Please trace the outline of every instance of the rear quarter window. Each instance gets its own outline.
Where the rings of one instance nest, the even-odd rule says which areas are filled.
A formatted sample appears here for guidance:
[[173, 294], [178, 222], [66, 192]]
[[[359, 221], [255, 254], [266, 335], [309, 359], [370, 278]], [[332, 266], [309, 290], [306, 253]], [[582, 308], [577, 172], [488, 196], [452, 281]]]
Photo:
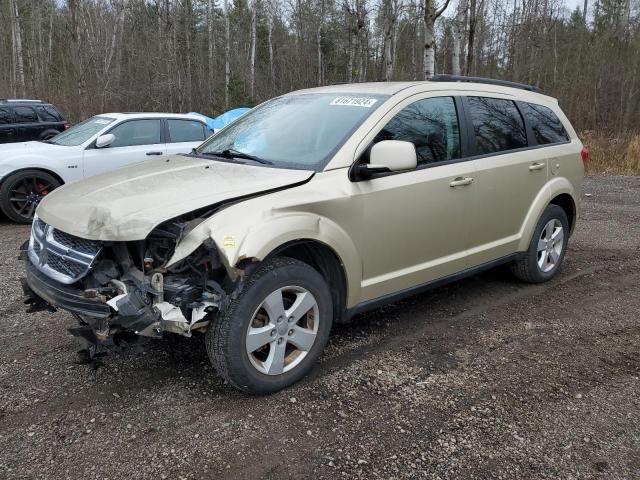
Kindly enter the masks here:
[[544, 106], [528, 103], [522, 103], [521, 107], [533, 131], [535, 139], [539, 145], [543, 145], [555, 143], [561, 143], [569, 141], [569, 136], [560, 120], [554, 112], [549, 108]]
[[514, 102], [510, 100], [485, 97], [467, 97], [471, 117], [476, 140], [476, 155], [483, 155], [523, 148], [528, 146], [523, 119]]
[[41, 121], [44, 122], [56, 122], [61, 121], [55, 112], [51, 109], [44, 106], [37, 106], [36, 110]]

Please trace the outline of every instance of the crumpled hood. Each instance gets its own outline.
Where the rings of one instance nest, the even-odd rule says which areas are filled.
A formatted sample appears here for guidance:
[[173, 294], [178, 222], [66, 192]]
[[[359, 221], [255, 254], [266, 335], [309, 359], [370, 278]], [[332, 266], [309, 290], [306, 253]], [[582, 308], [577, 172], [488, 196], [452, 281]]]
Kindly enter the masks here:
[[159, 224], [174, 217], [227, 200], [285, 187], [303, 182], [311, 178], [315, 172], [310, 171], [270, 168], [246, 164], [231, 163], [177, 155], [163, 161], [154, 160], [65, 185], [46, 196], [40, 204], [36, 213], [45, 222], [67, 233], [91, 240], [126, 241], [143, 239]]

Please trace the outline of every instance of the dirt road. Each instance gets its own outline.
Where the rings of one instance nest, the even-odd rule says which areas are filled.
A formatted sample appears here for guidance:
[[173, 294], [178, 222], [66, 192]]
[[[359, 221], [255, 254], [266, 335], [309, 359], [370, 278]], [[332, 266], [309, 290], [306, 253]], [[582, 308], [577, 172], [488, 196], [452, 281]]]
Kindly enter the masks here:
[[640, 479], [640, 177], [599, 177], [586, 180], [583, 199], [584, 212], [558, 280], [536, 287], [515, 282], [505, 270], [493, 271], [367, 314], [335, 330], [327, 353], [313, 376], [287, 391], [263, 398], [243, 396], [224, 384], [211, 368], [201, 341], [180, 339], [153, 343], [144, 349], [107, 357], [105, 366], [96, 370], [75, 363], [76, 341], [65, 332], [75, 321], [66, 313], [25, 315], [18, 282], [22, 272], [15, 250], [28, 235], [28, 228], [2, 223], [0, 229], [0, 478], [101, 479], [130, 478], [441, 478], [483, 479], [572, 478]]

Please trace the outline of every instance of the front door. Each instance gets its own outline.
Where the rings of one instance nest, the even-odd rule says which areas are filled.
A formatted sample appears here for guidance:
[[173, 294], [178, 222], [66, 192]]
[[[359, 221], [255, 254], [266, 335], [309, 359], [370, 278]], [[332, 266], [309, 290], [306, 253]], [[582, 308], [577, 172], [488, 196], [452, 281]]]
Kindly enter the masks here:
[[165, 157], [166, 149], [162, 140], [160, 119], [140, 119], [126, 121], [117, 125], [107, 133], [113, 134], [116, 138], [111, 145], [102, 148], [88, 147], [84, 153], [84, 176], [87, 177], [153, 159], [161, 159]]
[[387, 175], [356, 183], [364, 210], [363, 235], [359, 244], [364, 264], [362, 291], [362, 302], [423, 284], [458, 272], [465, 269], [470, 211], [475, 190], [475, 173], [473, 161], [462, 161], [459, 121], [453, 97], [432, 97], [414, 101], [398, 112], [377, 135], [374, 142], [388, 139], [410, 141], [415, 144], [418, 160], [418, 168], [412, 171]]

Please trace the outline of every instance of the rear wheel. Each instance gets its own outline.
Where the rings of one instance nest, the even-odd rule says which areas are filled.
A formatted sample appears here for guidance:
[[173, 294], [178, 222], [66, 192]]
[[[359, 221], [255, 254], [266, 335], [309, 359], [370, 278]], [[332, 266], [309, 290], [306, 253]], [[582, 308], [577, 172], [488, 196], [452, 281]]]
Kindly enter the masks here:
[[31, 222], [36, 208], [44, 196], [60, 186], [60, 182], [50, 174], [39, 170], [24, 170], [11, 175], [5, 179], [0, 187], [0, 207], [5, 215], [12, 221], [19, 223], [27, 224]]
[[512, 265], [512, 271], [517, 278], [530, 283], [539, 283], [547, 281], [555, 276], [563, 260], [568, 242], [569, 225], [566, 213], [561, 207], [552, 204], [545, 209], [538, 222], [528, 249], [523, 256]]
[[333, 310], [329, 289], [321, 275], [307, 264], [290, 258], [277, 257], [264, 264], [246, 280], [246, 284], [233, 294], [229, 303], [209, 325], [206, 339], [208, 352], [213, 366], [230, 384], [243, 391], [254, 394], [268, 394], [289, 386], [299, 380], [310, 371], [326, 345], [332, 324]]

